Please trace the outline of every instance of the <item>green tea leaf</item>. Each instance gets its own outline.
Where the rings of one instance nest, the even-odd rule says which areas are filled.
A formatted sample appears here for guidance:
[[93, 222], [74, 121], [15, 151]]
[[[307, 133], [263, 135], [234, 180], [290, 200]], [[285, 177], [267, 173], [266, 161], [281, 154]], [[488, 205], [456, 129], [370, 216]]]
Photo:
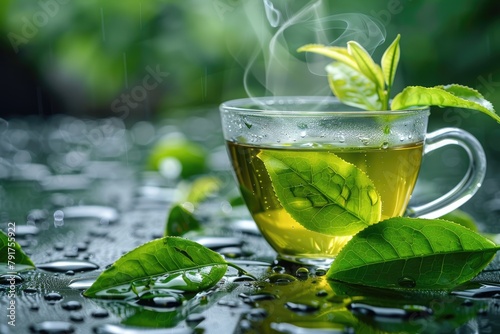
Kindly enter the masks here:
[[11, 230], [9, 229], [7, 234], [0, 230], [0, 274], [11, 272], [18, 272], [24, 270], [31, 269], [35, 268], [35, 265], [29, 257], [22, 251], [21, 247], [15, 240], [15, 230]]
[[374, 82], [378, 90], [384, 90], [384, 76], [382, 70], [380, 66], [374, 62], [370, 54], [358, 43], [354, 41], [347, 42], [347, 47], [349, 54], [351, 54], [355, 60], [360, 70], [360, 72], [373, 82]]
[[441, 219], [428, 220], [424, 219], [398, 217], [389, 219], [368, 227], [353, 237], [340, 252], [327, 273], [328, 278], [356, 284], [385, 288], [442, 289], [448, 289], [472, 279], [492, 260], [495, 254], [500, 248], [492, 242], [478, 234], [460, 225]]
[[383, 55], [381, 61], [381, 66], [383, 73], [385, 82], [388, 88], [387, 91], [389, 92], [386, 94], [390, 95], [390, 91], [392, 87], [395, 75], [399, 61], [400, 55], [400, 48], [399, 44], [400, 36], [399, 33], [396, 38], [386, 50]]
[[309, 44], [301, 47], [296, 51], [301, 52], [311, 52], [323, 55], [338, 61], [346, 65], [359, 72], [359, 68], [355, 60], [352, 55], [348, 52], [347, 48], [343, 47], [326, 46], [319, 44]]
[[496, 113], [493, 106], [488, 100], [487, 101], [481, 93], [474, 89], [469, 87], [457, 84], [451, 84], [447, 85], [441, 86], [436, 86], [446, 91], [451, 93], [456, 96], [463, 99], [474, 102], [480, 105], [490, 112]]
[[100, 274], [96, 281], [83, 293], [87, 297], [100, 297], [108, 290], [125, 285], [133, 286], [135, 282], [149, 281], [153, 282], [157, 277], [180, 276], [182, 281], [174, 288], [186, 291], [201, 291], [214, 285], [222, 278], [226, 271], [229, 264], [217, 253], [193, 241], [176, 237], [164, 237], [144, 244], [125, 254], [110, 267]]
[[193, 216], [193, 214], [183, 207], [182, 204], [176, 204], [171, 207], [168, 215], [165, 233], [166, 236], [181, 236], [186, 233], [191, 231], [198, 230], [202, 227], [198, 219]]
[[381, 200], [372, 182], [364, 172], [332, 153], [326, 152], [308, 152], [262, 151], [258, 156], [264, 163], [273, 185], [276, 195], [284, 209], [300, 224], [310, 230], [331, 235], [351, 235], [370, 225], [379, 221], [381, 212]]
[[372, 110], [381, 110], [383, 106], [378, 95], [376, 85], [365, 76], [348, 66], [340, 62], [333, 62], [326, 67], [326, 71], [328, 72], [328, 79], [330, 87], [336, 97], [344, 103], [348, 105], [363, 109]]
[[413, 86], [406, 87], [402, 92], [396, 95], [392, 101], [391, 110], [399, 110], [408, 109], [421, 106], [431, 106], [464, 108], [478, 110], [488, 115], [500, 123], [500, 116], [497, 115], [490, 102], [486, 100], [480, 93], [473, 89], [465, 86], [455, 85], [448, 85], [446, 86], [439, 86], [428, 88], [427, 87]]

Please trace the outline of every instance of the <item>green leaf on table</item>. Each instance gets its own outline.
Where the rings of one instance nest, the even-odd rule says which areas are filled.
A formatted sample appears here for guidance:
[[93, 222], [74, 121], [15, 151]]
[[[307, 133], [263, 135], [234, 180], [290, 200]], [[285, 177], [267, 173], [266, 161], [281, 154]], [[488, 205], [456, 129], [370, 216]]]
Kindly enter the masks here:
[[364, 172], [332, 153], [328, 152], [295, 152], [291, 153], [284, 151], [263, 151], [257, 155], [262, 160], [271, 179], [276, 196], [285, 210], [300, 224], [310, 230], [330, 235], [352, 235], [366, 227], [379, 221], [381, 213], [381, 199], [372, 182]]
[[167, 219], [165, 234], [167, 236], [181, 236], [186, 233], [191, 231], [200, 230], [201, 225], [198, 219], [190, 212], [180, 204], [174, 204], [171, 208], [168, 214]]
[[328, 74], [328, 81], [331, 89], [336, 97], [344, 103], [351, 106], [363, 109], [372, 110], [381, 110], [383, 106], [378, 94], [376, 85], [364, 75], [341, 62], [334, 62], [325, 67]]
[[493, 258], [500, 247], [482, 236], [458, 224], [440, 219], [423, 219], [398, 217], [386, 220], [374, 225], [370, 226], [356, 235], [344, 246], [327, 273], [328, 278], [351, 283], [382, 288], [431, 289], [449, 289], [468, 281], [477, 275]]
[[411, 86], [407, 87], [393, 98], [391, 105], [391, 110], [397, 110], [410, 109], [416, 107], [423, 107], [432, 106], [462, 108], [477, 110], [482, 112], [493, 118], [500, 123], [500, 116], [497, 115], [491, 103], [485, 99], [479, 92], [469, 87], [453, 84], [452, 85], [429, 87]]
[[393, 84], [396, 72], [400, 57], [400, 48], [399, 43], [400, 37], [399, 33], [396, 38], [386, 50], [383, 55], [381, 61], [381, 66], [384, 77], [385, 82], [388, 88], [388, 95], [390, 95], [390, 90]]
[[8, 234], [0, 230], [0, 274], [11, 272], [18, 272], [24, 270], [31, 269], [35, 268], [35, 264], [32, 261], [23, 251], [21, 247], [15, 240], [15, 231], [11, 231], [9, 230]]
[[[125, 286], [136, 294], [156, 286], [165, 287], [192, 292], [202, 291], [215, 285], [225, 275], [228, 265], [243, 273], [243, 270], [233, 264], [226, 262], [221, 255], [193, 241], [177, 237], [164, 237], [144, 244], [127, 253], [120, 258], [110, 267], [103, 271], [89, 289], [84, 292], [85, 297], [109, 297], [120, 298], [120, 294], [112, 292], [116, 290], [121, 290]], [[124, 293], [121, 298], [127, 297]]]

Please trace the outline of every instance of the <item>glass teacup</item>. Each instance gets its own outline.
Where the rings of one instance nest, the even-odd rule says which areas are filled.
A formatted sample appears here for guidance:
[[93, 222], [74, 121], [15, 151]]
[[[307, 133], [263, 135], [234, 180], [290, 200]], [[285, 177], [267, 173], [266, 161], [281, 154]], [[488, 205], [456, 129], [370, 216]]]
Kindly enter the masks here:
[[[365, 111], [347, 106], [332, 97], [264, 97], [227, 101], [220, 106], [224, 137], [242, 196], [252, 216], [264, 237], [282, 259], [307, 264], [329, 264], [352, 236], [368, 225], [395, 216], [409, 216], [427, 218], [439, 217], [457, 208], [470, 199], [479, 188], [485, 175], [486, 163], [484, 152], [478, 141], [466, 131], [455, 128], [446, 128], [427, 134], [429, 108], [398, 111]], [[469, 170], [459, 184], [446, 194], [428, 203], [414, 207], [408, 206], [419, 172], [423, 155], [447, 145], [460, 145], [469, 155]]]

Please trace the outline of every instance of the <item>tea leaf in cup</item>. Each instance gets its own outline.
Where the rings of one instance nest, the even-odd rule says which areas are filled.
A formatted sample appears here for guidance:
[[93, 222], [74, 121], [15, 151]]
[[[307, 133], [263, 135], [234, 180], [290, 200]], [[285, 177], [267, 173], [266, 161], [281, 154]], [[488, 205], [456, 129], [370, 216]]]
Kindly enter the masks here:
[[273, 187], [277, 197], [284, 208], [296, 221], [307, 229], [325, 234], [338, 236], [354, 234], [366, 227], [379, 221], [381, 216], [381, 199], [372, 182], [365, 173], [356, 167], [330, 152], [308, 152], [262, 151], [257, 155], [263, 162], [272, 181]]
[[440, 219], [423, 219], [398, 217], [388, 219], [368, 227], [353, 237], [341, 251], [326, 275], [331, 279], [357, 284], [382, 288], [443, 289], [449, 289], [468, 281], [477, 275], [493, 258], [495, 254], [500, 248], [491, 241], [463, 226], [452, 222]]
[[197, 292], [214, 286], [225, 274], [228, 266], [234, 267], [241, 272], [245, 271], [233, 264], [226, 262], [221, 255], [193, 241], [177, 237], [164, 237], [146, 243], [125, 254], [103, 272], [99, 276], [89, 289], [84, 292], [85, 297], [96, 297], [107, 296], [106, 291], [119, 287], [128, 286], [131, 291], [138, 292], [138, 287], [144, 290], [153, 287], [156, 279], [163, 277], [167, 280], [169, 276], [180, 278], [178, 285], [168, 287], [186, 291]]

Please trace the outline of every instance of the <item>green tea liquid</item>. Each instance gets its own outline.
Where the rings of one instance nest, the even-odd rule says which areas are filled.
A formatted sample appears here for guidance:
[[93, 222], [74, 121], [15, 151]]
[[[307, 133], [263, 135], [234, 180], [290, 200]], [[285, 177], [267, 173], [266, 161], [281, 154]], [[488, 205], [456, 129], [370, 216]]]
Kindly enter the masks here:
[[[353, 236], [331, 236], [308, 230], [298, 223], [283, 209], [275, 195], [272, 184], [264, 164], [257, 156], [260, 151], [285, 150], [291, 154], [295, 151], [306, 152], [323, 152], [326, 160], [332, 153], [353, 164], [366, 173], [373, 182], [382, 199], [382, 219], [396, 216], [400, 216], [404, 213], [417, 179], [423, 153], [423, 143], [417, 143], [410, 146], [406, 146], [383, 148], [339, 148], [331, 146], [315, 147], [273, 147], [253, 146], [231, 142], [227, 143], [234, 170], [239, 183], [242, 195], [253, 217], [264, 237], [277, 252], [289, 260], [300, 259], [329, 258], [333, 259], [344, 245]], [[335, 224], [335, 220], [330, 223]]]

